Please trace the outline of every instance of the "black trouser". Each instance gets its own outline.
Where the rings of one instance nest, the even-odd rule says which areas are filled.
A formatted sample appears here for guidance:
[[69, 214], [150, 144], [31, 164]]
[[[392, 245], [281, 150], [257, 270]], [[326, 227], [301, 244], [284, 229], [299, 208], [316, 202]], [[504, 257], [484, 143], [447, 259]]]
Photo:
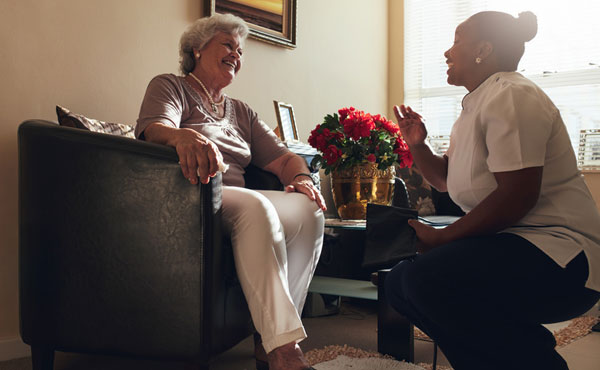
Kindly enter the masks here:
[[535, 246], [523, 238], [513, 234], [502, 233], [491, 236], [468, 238], [439, 247], [414, 259], [401, 262], [386, 277], [386, 293], [391, 305], [438, 343], [455, 370], [481, 369], [567, 369], [566, 361], [554, 350], [556, 343], [552, 333], [540, 324], [564, 321], [578, 316], [589, 310], [600, 297], [600, 293], [584, 287], [588, 274], [587, 260], [583, 252], [570, 262], [566, 268], [562, 268]]

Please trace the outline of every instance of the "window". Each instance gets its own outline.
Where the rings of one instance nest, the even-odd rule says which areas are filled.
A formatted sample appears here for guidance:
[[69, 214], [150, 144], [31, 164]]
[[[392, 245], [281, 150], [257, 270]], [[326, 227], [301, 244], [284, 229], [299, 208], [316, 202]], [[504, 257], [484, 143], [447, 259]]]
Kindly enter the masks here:
[[581, 130], [578, 155], [578, 164], [581, 169], [589, 171], [596, 171], [600, 170], [600, 130], [596, 129], [590, 129], [586, 130]]
[[552, 2], [545, 0], [405, 0], [405, 103], [426, 117], [430, 135], [448, 135], [454, 122], [462, 110], [461, 100], [467, 92], [465, 88], [448, 85], [446, 81], [447, 68], [443, 54], [452, 44], [456, 26], [471, 15], [484, 10], [503, 11], [516, 16], [519, 12], [529, 10], [535, 13], [538, 19], [538, 34], [533, 40], [525, 44], [525, 53], [519, 65], [518, 71], [538, 84], [549, 96], [560, 110], [576, 152], [579, 146], [580, 129], [600, 129], [600, 41], [600, 23], [597, 18], [600, 13], [600, 1], [572, 0], [565, 2]]

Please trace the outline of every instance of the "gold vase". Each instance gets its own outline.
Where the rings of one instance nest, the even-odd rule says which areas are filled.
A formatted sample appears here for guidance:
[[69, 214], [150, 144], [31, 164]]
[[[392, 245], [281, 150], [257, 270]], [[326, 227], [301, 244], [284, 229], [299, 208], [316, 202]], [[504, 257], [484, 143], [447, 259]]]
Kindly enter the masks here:
[[342, 170], [331, 171], [331, 184], [333, 200], [339, 215], [341, 219], [366, 219], [366, 213], [367, 203], [373, 203], [386, 205], [390, 205], [393, 197], [395, 176], [395, 167], [391, 166], [385, 170], [378, 170], [376, 164], [369, 163]]

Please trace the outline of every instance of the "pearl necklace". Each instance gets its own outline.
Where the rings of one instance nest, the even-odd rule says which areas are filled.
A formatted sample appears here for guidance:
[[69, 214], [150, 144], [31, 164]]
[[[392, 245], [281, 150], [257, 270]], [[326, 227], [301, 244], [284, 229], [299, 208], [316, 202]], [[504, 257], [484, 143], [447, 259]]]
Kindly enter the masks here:
[[218, 109], [217, 107], [218, 105], [222, 105], [224, 101], [224, 95], [219, 103], [215, 102], [214, 101], [209, 93], [207, 89], [200, 79], [193, 74], [194, 73], [189, 73], [189, 74], [201, 87], [205, 93], [211, 105], [211, 107], [214, 113], [218, 113]]

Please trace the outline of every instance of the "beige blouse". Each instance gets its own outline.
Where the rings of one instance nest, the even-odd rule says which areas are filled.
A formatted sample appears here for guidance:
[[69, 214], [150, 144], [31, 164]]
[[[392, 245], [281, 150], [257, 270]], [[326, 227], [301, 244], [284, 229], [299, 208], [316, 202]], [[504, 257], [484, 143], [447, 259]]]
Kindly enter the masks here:
[[223, 156], [224, 162], [229, 165], [229, 169], [223, 176], [224, 185], [244, 187], [243, 175], [246, 167], [251, 163], [261, 168], [289, 151], [265, 123], [259, 120], [258, 116], [246, 103], [225, 96], [225, 114], [223, 118], [214, 117], [202, 106], [200, 95], [182, 77], [171, 74], [161, 74], [150, 81], [142, 103], [139, 116], [135, 130], [136, 137], [143, 139], [143, 132], [150, 123], [157, 122], [177, 128], [191, 128], [200, 133], [216, 144]]

